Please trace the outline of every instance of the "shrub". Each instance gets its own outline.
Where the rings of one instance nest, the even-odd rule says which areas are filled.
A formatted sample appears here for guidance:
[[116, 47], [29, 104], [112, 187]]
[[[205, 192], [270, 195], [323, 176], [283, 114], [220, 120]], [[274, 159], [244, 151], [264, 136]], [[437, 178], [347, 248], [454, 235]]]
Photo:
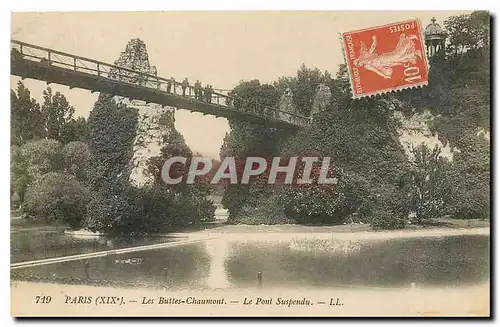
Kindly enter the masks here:
[[62, 144], [56, 140], [50, 139], [44, 139], [36, 141], [30, 141], [24, 144], [21, 149], [21, 154], [26, 160], [27, 167], [30, 181], [35, 182], [40, 179], [43, 175], [47, 173], [61, 170], [63, 164], [62, 155]]
[[370, 188], [371, 194], [366, 200], [361, 209], [361, 212], [371, 224], [372, 228], [377, 229], [397, 229], [404, 228], [408, 220], [409, 209], [407, 196], [403, 191], [403, 190], [388, 184], [377, 185]]
[[246, 200], [248, 200], [249, 194], [249, 189], [248, 185], [240, 184], [227, 184], [221, 203], [228, 210], [230, 218], [238, 215], [242, 209], [245, 204]]
[[401, 229], [405, 227], [408, 219], [405, 215], [395, 211], [388, 209], [374, 208], [371, 213], [371, 224], [372, 228], [377, 229], [391, 230], [394, 229]]
[[143, 217], [145, 221], [145, 230], [150, 233], [159, 232], [166, 232], [171, 230], [173, 226], [173, 220], [172, 222], [171, 212], [174, 200], [174, 195], [167, 187], [161, 186], [153, 186], [141, 189], [142, 196], [141, 201], [142, 203]]
[[268, 225], [285, 224], [291, 224], [296, 221], [285, 216], [283, 207], [275, 196], [271, 196], [269, 197], [262, 197], [261, 200], [251, 204], [247, 204], [239, 211], [238, 215], [229, 217], [228, 221], [233, 224], [261, 225], [262, 224]]
[[436, 218], [447, 214], [450, 209], [450, 193], [451, 187], [450, 180], [451, 164], [447, 159], [440, 157], [441, 152], [441, 148], [436, 145], [432, 150], [423, 143], [419, 146], [411, 150], [414, 158], [410, 172], [411, 176], [411, 209], [416, 212], [416, 220], [419, 224], [424, 219]]
[[198, 224], [203, 221], [210, 221], [215, 219], [215, 207], [212, 201], [203, 197], [186, 194], [178, 194], [175, 198], [172, 207], [169, 212], [171, 216], [172, 222], [175, 226], [187, 226], [195, 224]]
[[44, 220], [48, 222], [57, 222], [69, 224], [71, 228], [79, 228], [86, 211], [87, 191], [72, 175], [61, 173], [51, 172], [42, 176], [38, 182], [31, 185], [27, 190], [23, 210], [32, 218], [38, 220]]
[[84, 222], [84, 227], [94, 232], [101, 232], [111, 236], [136, 236], [145, 234], [147, 230], [147, 225], [143, 218], [143, 214], [140, 202], [140, 198], [132, 196], [137, 194], [136, 190], [130, 189], [121, 191], [120, 193], [115, 190], [104, 190], [94, 195], [87, 205], [87, 213]]
[[[293, 219], [298, 223], [303, 224], [333, 225], [342, 223], [346, 214], [346, 197], [344, 193], [345, 184], [341, 169], [335, 167], [329, 169], [329, 177], [335, 176], [338, 180], [336, 184], [297, 184], [289, 186], [281, 193], [280, 199], [283, 205], [286, 216]], [[319, 167], [313, 168], [311, 178], [316, 181], [319, 174]]]
[[84, 226], [94, 232], [98, 231], [113, 236], [137, 236], [149, 234], [170, 232], [179, 227], [183, 227], [214, 219], [215, 208], [212, 201], [200, 196], [178, 194], [165, 186], [150, 186], [142, 188], [138, 188], [128, 185], [123, 185], [106, 189], [94, 195], [88, 204], [88, 208]]
[[345, 216], [344, 211], [344, 196], [342, 193], [333, 191], [329, 186], [325, 187], [318, 186], [307, 190], [301, 189], [291, 189], [283, 195], [285, 206], [284, 211], [287, 217], [294, 219], [297, 223], [304, 224], [311, 224], [330, 225], [341, 224]]

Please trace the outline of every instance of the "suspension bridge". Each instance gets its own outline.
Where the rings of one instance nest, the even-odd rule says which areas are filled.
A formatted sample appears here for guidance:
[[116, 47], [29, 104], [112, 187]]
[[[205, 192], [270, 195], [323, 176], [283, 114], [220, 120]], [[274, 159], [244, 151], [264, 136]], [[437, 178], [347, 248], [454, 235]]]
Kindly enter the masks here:
[[256, 102], [250, 102], [218, 92], [212, 92], [210, 98], [204, 101], [195, 95], [195, 89], [192, 85], [184, 86], [180, 82], [135, 70], [76, 55], [15, 40], [11, 40], [11, 74], [23, 78], [29, 78], [47, 82], [69, 86], [71, 88], [78, 88], [115, 95], [157, 104], [230, 119], [234, 119], [275, 128], [286, 129], [295, 129], [308, 126], [311, 118], [295, 113], [281, 110], [276, 107], [264, 106]]

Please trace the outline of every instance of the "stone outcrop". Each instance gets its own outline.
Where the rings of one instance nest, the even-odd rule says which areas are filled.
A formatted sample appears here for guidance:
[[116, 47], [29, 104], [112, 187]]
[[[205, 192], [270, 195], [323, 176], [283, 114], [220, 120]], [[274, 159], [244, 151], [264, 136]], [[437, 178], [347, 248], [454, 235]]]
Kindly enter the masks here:
[[[132, 169], [130, 177], [130, 181], [137, 186], [142, 186], [150, 182], [145, 172], [147, 160], [152, 157], [160, 154], [160, 150], [163, 145], [163, 138], [174, 130], [174, 116], [175, 108], [163, 106], [138, 100], [133, 100], [120, 96], [116, 96], [115, 101], [137, 109], [139, 113], [139, 119], [137, 133], [134, 145], [134, 155], [131, 163]], [[115, 65], [135, 70], [139, 72], [156, 76], [157, 72], [156, 68], [150, 64], [146, 46], [142, 40], [138, 39], [132, 39], [128, 43], [124, 52], [121, 53], [119, 59], [115, 61]], [[127, 72], [121, 70], [121, 79], [125, 78], [129, 82], [144, 85], [147, 81], [144, 75]], [[110, 76], [117, 74], [117, 70], [110, 70]]]
[[402, 144], [409, 159], [412, 160], [413, 156], [411, 152], [411, 149], [420, 145], [423, 143], [430, 148], [434, 148], [437, 144], [441, 149], [441, 156], [451, 160], [453, 159], [453, 151], [458, 152], [458, 149], [452, 149], [448, 144], [444, 144], [438, 139], [438, 135], [432, 133], [429, 127], [429, 123], [435, 118], [430, 111], [426, 110], [422, 113], [415, 113], [410, 118], [406, 118], [400, 111], [394, 111], [394, 117], [401, 121], [402, 126], [399, 130], [399, 142]]
[[[137, 38], [129, 41], [126, 47], [125, 51], [121, 52], [120, 57], [114, 63], [114, 65], [137, 71], [141, 73], [157, 76], [157, 70], [155, 66], [150, 65], [147, 49], [145, 43]], [[111, 69], [109, 75], [111, 78], [118, 78], [118, 73], [120, 80], [141, 85], [145, 85], [147, 78], [141, 74], [136, 74], [125, 70]]]
[[313, 100], [313, 104], [310, 116], [311, 118], [316, 114], [322, 111], [326, 110], [326, 109], [330, 104], [332, 99], [332, 95], [331, 91], [329, 87], [323, 84], [319, 84], [316, 90], [316, 92], [315, 96]]
[[289, 112], [293, 112], [296, 110], [295, 109], [293, 101], [293, 93], [290, 88], [287, 88], [280, 98], [279, 107], [281, 111]]

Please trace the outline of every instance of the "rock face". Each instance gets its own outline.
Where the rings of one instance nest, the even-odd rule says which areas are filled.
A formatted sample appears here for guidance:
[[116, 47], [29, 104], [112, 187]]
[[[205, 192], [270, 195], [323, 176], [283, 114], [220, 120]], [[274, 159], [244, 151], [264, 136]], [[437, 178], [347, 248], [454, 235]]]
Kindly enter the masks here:
[[453, 159], [453, 152], [459, 152], [458, 148], [452, 150], [449, 144], [444, 145], [438, 138], [437, 134], [433, 135], [428, 124], [435, 118], [430, 111], [426, 110], [422, 113], [416, 113], [408, 119], [399, 111], [394, 111], [394, 117], [401, 121], [402, 127], [399, 131], [399, 141], [403, 146], [407, 155], [410, 160], [414, 157], [411, 152], [412, 147], [415, 147], [423, 143], [427, 145], [430, 148], [434, 148], [437, 144], [441, 149], [441, 156], [451, 160]]
[[312, 117], [316, 114], [326, 109], [330, 103], [332, 99], [332, 95], [331, 91], [329, 87], [323, 84], [319, 84], [316, 90], [316, 92], [315, 96], [313, 100], [313, 106], [311, 112], [310, 117]]
[[[138, 100], [132, 100], [120, 96], [116, 96], [115, 101], [137, 109], [139, 113], [139, 118], [137, 134], [134, 144], [134, 155], [131, 163], [132, 167], [132, 171], [130, 177], [130, 181], [137, 186], [142, 186], [150, 182], [148, 177], [145, 173], [147, 160], [152, 157], [160, 154], [160, 150], [163, 145], [162, 139], [175, 129], [174, 124], [175, 119], [174, 114], [175, 108], [169, 107], [164, 108], [160, 105], [145, 102]], [[115, 65], [135, 70], [145, 74], [156, 75], [157, 71], [155, 67], [150, 64], [145, 43], [139, 39], [133, 39], [128, 42], [125, 50], [115, 62]], [[124, 79], [129, 82], [143, 85], [147, 82], [143, 75], [120, 71], [122, 80]], [[111, 70], [110, 76], [117, 74], [117, 70]]]
[[[157, 70], [155, 66], [151, 66], [150, 64], [146, 46], [142, 40], [137, 38], [129, 41], [126, 47], [125, 51], [121, 52], [120, 57], [114, 63], [114, 65], [122, 67], [141, 72], [141, 73], [153, 75], [157, 75]], [[111, 69], [110, 76], [116, 78], [118, 73], [120, 74], [120, 80], [141, 85], [145, 85], [146, 80], [145, 76], [127, 71], [123, 70], [119, 71], [116, 69]]]

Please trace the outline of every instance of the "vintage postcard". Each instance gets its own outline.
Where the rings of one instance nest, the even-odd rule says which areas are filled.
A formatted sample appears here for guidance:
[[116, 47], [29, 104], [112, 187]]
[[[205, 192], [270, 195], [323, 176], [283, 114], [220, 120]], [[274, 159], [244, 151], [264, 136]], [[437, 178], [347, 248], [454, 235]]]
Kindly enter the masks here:
[[252, 11], [164, 12], [74, 12], [12, 13], [10, 51], [11, 99], [10, 132], [10, 259], [11, 315], [17, 317], [130, 317], [490, 317], [490, 289], [490, 131], [490, 13], [485, 11]]

